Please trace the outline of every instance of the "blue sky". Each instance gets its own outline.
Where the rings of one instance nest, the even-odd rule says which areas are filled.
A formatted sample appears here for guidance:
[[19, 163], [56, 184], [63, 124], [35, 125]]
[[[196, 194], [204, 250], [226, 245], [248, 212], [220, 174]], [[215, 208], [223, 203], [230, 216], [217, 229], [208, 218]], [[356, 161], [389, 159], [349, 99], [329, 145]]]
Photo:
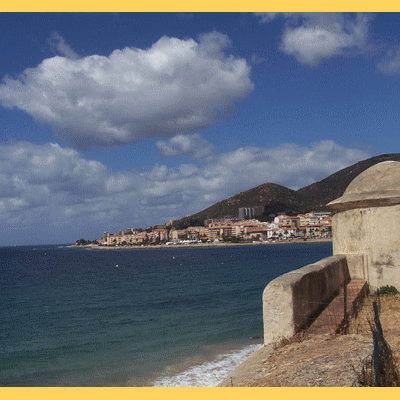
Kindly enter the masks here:
[[105, 231], [159, 224], [195, 213], [223, 199], [263, 183], [272, 182], [296, 189], [306, 186], [356, 162], [376, 155], [400, 151], [399, 123], [400, 15], [395, 13], [16, 13], [1, 13], [0, 18], [0, 227], [0, 245], [55, 243], [70, 243], [80, 238], [95, 239]]

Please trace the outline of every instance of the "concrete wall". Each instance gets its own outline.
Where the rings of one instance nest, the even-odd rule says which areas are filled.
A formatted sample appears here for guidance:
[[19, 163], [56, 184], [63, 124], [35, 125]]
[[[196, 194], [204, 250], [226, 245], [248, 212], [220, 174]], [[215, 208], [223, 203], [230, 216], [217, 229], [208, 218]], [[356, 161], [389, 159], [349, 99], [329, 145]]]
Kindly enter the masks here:
[[363, 208], [356, 208], [339, 212], [333, 216], [332, 222], [334, 227], [333, 234], [333, 254], [357, 255], [362, 256], [358, 264], [349, 261], [349, 267], [352, 275], [365, 275], [357, 277], [366, 279], [371, 287], [376, 288], [387, 285], [393, 285], [400, 291], [400, 205], [391, 205]]
[[329, 303], [344, 285], [350, 281], [350, 276], [346, 258], [342, 255], [335, 255], [283, 275], [270, 282], [266, 287], [263, 294], [264, 345], [274, 342], [284, 337], [290, 337], [308, 325], [313, 317], [317, 315], [324, 307], [324, 303]]

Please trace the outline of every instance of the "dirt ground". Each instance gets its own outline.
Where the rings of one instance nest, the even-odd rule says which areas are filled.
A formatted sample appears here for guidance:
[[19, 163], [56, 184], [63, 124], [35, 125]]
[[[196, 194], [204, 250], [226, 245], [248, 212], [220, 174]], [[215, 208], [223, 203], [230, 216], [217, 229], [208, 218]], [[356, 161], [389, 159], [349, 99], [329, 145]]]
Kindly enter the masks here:
[[[350, 323], [348, 334], [332, 335], [305, 335], [298, 341], [293, 341], [283, 346], [267, 346], [252, 354], [244, 363], [218, 386], [267, 387], [277, 386], [284, 387], [342, 387], [357, 386], [357, 376], [361, 371], [363, 361], [371, 356], [373, 351], [372, 333], [368, 321], [373, 321], [373, 313], [372, 302], [375, 297], [369, 297], [364, 300], [363, 305], [357, 316]], [[397, 366], [400, 370], [400, 364], [398, 356], [400, 356], [400, 295], [393, 295], [381, 296], [380, 319], [385, 339], [389, 344], [397, 360]]]
[[[400, 358], [400, 294], [390, 295], [380, 296], [380, 319], [383, 331], [384, 337], [389, 344], [396, 357], [396, 355]], [[350, 324], [349, 333], [354, 334], [358, 334], [372, 339], [372, 333], [368, 321], [373, 321], [373, 309], [372, 302], [376, 299], [373, 295], [364, 300], [363, 306], [356, 319], [353, 319]]]

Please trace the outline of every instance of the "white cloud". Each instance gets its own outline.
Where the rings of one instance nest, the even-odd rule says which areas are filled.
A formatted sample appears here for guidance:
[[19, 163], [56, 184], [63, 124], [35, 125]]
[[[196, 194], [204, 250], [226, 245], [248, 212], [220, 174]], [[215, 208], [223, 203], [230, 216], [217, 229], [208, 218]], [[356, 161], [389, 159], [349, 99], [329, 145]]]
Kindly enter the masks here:
[[288, 16], [293, 14], [294, 13], [268, 12], [255, 12], [257, 13], [253, 13], [258, 17], [259, 17], [262, 23], [268, 23], [280, 16], [283, 15]]
[[187, 134], [208, 126], [231, 112], [236, 102], [246, 97], [254, 89], [250, 77], [250, 67], [246, 61], [224, 53], [230, 43], [228, 37], [216, 32], [201, 35], [198, 42], [192, 39], [181, 40], [176, 38], [163, 37], [148, 49], [127, 48], [113, 51], [108, 57], [94, 55], [78, 59], [71, 59], [70, 49], [59, 35], [55, 37], [57, 51], [69, 57], [56, 56], [45, 60], [35, 68], [27, 69], [16, 79], [5, 77], [0, 87], [0, 101], [3, 107], [21, 109], [39, 121], [50, 124], [60, 138], [78, 148], [128, 143], [151, 137], [171, 137], [181, 134]]
[[252, 147], [240, 148], [233, 152], [222, 155], [218, 161], [218, 176], [223, 175], [227, 181], [234, 182], [244, 188], [250, 188], [265, 182], [277, 183], [293, 189], [298, 189], [324, 178], [332, 173], [369, 156], [366, 152], [354, 149], [348, 149], [338, 145], [334, 141], [326, 140], [315, 143], [309, 148], [286, 143], [274, 148], [258, 148]]
[[75, 151], [55, 144], [37, 145], [21, 142], [0, 145], [0, 235], [2, 241], [23, 240], [32, 243], [46, 241], [60, 242], [67, 233], [69, 241], [83, 237], [99, 237], [104, 230], [114, 231], [125, 227], [152, 225], [198, 212], [218, 201], [266, 182], [272, 182], [296, 189], [320, 180], [337, 171], [369, 156], [366, 152], [340, 146], [334, 142], [326, 140], [314, 144], [309, 148], [291, 144], [283, 144], [275, 148], [245, 147], [216, 157], [202, 168], [188, 163], [171, 170], [163, 165], [157, 165], [147, 172], [130, 171], [113, 173], [100, 163], [84, 159]]
[[395, 50], [397, 51], [390, 50], [384, 58], [378, 65], [378, 67], [381, 71], [382, 72], [387, 75], [394, 75], [400, 73], [400, 49]]
[[[36, 145], [25, 142], [18, 142], [0, 146], [0, 173], [2, 178], [0, 185], [0, 197], [7, 198], [15, 196], [25, 200], [24, 204], [28, 206], [37, 204], [46, 204], [50, 200], [49, 195], [64, 193], [70, 196], [75, 196], [79, 199], [95, 196], [101, 193], [103, 189], [103, 181], [102, 176], [106, 171], [106, 167], [97, 161], [89, 161], [82, 159], [75, 150], [64, 148], [56, 144]], [[37, 199], [33, 203], [31, 199]]]
[[66, 43], [64, 38], [57, 32], [52, 32], [51, 36], [50, 37], [47, 41], [47, 43], [53, 52], [69, 59], [78, 59], [79, 55]]
[[209, 142], [203, 138], [199, 134], [195, 133], [196, 134], [184, 135], [177, 135], [167, 141], [160, 141], [156, 142], [157, 146], [165, 156], [169, 156], [171, 157], [181, 155], [188, 155], [192, 156], [197, 159], [210, 159], [213, 157], [214, 149], [213, 145]]
[[256, 13], [263, 23], [267, 23], [280, 16], [285, 18], [286, 24], [281, 43], [279, 48], [284, 52], [295, 57], [300, 63], [314, 66], [319, 64], [322, 60], [341, 55], [357, 52], [364, 51], [367, 46], [370, 16], [364, 13], [351, 14], [337, 13]]

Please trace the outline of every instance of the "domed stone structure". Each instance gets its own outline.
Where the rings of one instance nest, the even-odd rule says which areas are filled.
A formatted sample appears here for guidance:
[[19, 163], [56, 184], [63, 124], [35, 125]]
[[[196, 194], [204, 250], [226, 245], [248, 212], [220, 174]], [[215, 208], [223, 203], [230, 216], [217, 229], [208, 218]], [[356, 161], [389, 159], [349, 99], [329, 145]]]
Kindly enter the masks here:
[[385, 161], [371, 167], [356, 177], [347, 188], [343, 196], [329, 203], [328, 206], [335, 210], [341, 210], [359, 207], [378, 206], [391, 205], [400, 203], [400, 163], [395, 161]]
[[351, 276], [367, 280], [371, 288], [377, 288], [386, 285], [392, 285], [400, 289], [400, 162], [392, 161], [387, 161], [375, 165], [363, 172], [352, 181], [342, 196], [327, 205], [334, 211], [332, 222], [333, 228], [333, 253], [346, 255]]

